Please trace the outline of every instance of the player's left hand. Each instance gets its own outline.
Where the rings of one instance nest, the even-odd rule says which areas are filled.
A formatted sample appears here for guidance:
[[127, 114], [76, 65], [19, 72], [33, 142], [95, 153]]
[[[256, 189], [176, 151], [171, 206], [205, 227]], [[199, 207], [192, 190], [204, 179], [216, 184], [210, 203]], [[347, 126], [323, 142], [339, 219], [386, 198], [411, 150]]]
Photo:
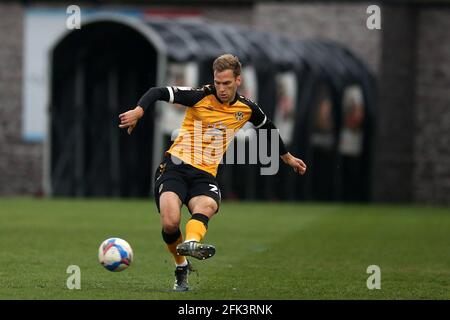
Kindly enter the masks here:
[[293, 168], [294, 172], [295, 172], [301, 175], [304, 175], [306, 171], [307, 167], [305, 163], [300, 159], [293, 156], [289, 153], [288, 153], [282, 156], [281, 156], [281, 157], [285, 163]]

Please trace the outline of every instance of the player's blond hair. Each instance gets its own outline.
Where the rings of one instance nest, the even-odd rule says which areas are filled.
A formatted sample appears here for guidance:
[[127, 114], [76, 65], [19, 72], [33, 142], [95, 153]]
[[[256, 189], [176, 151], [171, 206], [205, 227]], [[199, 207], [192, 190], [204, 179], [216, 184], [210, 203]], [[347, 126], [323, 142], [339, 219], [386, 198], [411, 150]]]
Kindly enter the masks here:
[[232, 70], [235, 77], [239, 76], [241, 74], [241, 70], [242, 66], [238, 58], [235, 56], [231, 54], [224, 54], [215, 59], [214, 63], [213, 64], [213, 71], [216, 72], [221, 72], [227, 70]]

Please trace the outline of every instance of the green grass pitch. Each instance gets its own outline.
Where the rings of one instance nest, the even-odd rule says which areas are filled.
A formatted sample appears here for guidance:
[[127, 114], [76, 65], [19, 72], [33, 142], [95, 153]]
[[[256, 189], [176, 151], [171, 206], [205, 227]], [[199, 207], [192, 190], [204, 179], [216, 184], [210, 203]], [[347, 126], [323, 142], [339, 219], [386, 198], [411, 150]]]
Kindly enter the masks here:
[[[192, 260], [198, 271], [190, 276], [191, 291], [182, 293], [172, 292], [174, 264], [162, 241], [159, 218], [152, 200], [61, 200], [11, 199], [0, 199], [0, 236], [1, 242], [0, 299], [255, 299], [284, 300], [313, 299], [450, 299], [450, 209], [444, 208], [401, 206], [282, 203], [223, 203], [219, 214], [212, 219], [205, 241], [216, 245], [217, 253], [213, 258], [204, 261]], [[97, 250], [102, 241], [112, 236], [124, 238], [133, 246], [135, 260], [129, 269], [117, 273], [109, 272], [98, 263]], [[69, 265], [78, 265], [81, 270], [81, 290], [69, 290], [66, 285], [69, 275], [66, 271]], [[366, 283], [369, 276], [366, 268], [375, 264], [381, 268], [381, 289], [368, 290]], [[189, 215], [183, 208], [183, 230]]]

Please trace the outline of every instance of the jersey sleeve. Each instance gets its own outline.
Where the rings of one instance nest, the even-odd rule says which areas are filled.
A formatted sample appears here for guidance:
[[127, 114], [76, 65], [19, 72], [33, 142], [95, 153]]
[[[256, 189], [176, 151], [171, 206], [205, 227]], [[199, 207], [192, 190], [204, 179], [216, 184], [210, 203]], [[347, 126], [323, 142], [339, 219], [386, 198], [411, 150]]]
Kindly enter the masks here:
[[269, 131], [269, 134], [267, 136], [268, 140], [267, 142], [270, 147], [272, 136], [272, 130], [276, 130], [277, 137], [275, 138], [279, 140], [279, 155], [285, 155], [288, 151], [277, 129], [273, 123], [265, 114], [257, 104], [253, 100], [246, 99], [246, 102], [251, 109], [252, 113], [250, 117], [249, 122], [253, 124], [256, 129], [264, 129]]
[[167, 87], [169, 94], [169, 98], [168, 102], [173, 103], [180, 104], [189, 107], [193, 106], [199, 101], [205, 97], [205, 88], [177, 87]]
[[249, 122], [253, 124], [257, 130], [258, 129], [261, 128], [267, 121], [267, 117], [265, 114], [258, 105], [254, 102], [250, 100], [247, 100], [247, 102], [252, 111], [251, 118], [250, 116]]
[[192, 88], [188, 87], [169, 87], [152, 87], [142, 96], [138, 102], [138, 106], [140, 106], [146, 111], [149, 106], [153, 104], [157, 101], [165, 101], [167, 102], [181, 104], [189, 107], [193, 106], [205, 96], [205, 87], [197, 89]]

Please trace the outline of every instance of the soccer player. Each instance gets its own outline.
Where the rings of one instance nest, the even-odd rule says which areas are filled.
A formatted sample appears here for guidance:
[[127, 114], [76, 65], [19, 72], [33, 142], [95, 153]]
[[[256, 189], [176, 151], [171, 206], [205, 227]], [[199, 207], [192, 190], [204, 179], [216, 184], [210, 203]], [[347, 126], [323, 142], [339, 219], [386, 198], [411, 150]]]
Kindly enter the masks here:
[[[179, 134], [165, 155], [155, 174], [155, 201], [160, 215], [162, 227], [162, 237], [176, 263], [174, 291], [188, 291], [188, 273], [193, 270], [186, 256], [190, 256], [201, 260], [212, 257], [215, 253], [215, 246], [202, 243], [208, 228], [208, 221], [218, 212], [221, 196], [216, 177], [218, 166], [227, 147], [233, 140], [235, 133], [249, 121], [258, 129], [276, 129], [272, 122], [254, 102], [239, 94], [237, 90], [241, 83], [241, 64], [236, 56], [226, 53], [216, 59], [213, 64], [214, 84], [195, 89], [183, 87], [152, 87], [141, 97], [135, 108], [119, 115], [120, 121], [119, 127], [125, 129], [131, 134], [139, 119], [143, 117], [147, 108], [158, 100], [180, 104], [188, 107]], [[279, 154], [282, 160], [297, 173], [303, 175], [307, 169], [305, 163], [288, 152], [279, 134]], [[181, 208], [184, 203], [188, 208], [192, 216], [185, 226], [185, 241], [180, 230]], [[271, 136], [269, 131], [268, 144]]]

